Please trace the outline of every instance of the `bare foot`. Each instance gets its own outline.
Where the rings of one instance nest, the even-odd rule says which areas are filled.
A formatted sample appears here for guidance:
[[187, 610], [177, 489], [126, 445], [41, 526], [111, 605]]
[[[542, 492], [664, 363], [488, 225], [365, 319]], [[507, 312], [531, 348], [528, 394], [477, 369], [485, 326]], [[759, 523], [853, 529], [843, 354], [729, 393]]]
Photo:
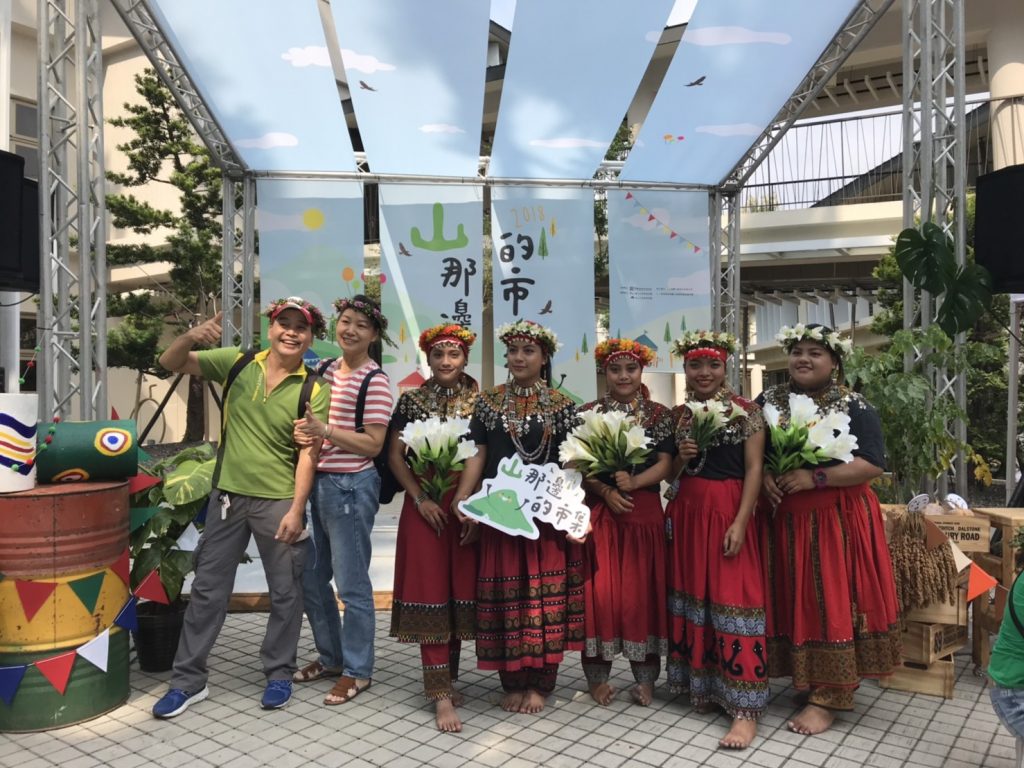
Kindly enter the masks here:
[[649, 706], [653, 697], [653, 683], [638, 683], [631, 689], [630, 694], [633, 702], [641, 706]]
[[505, 694], [503, 697], [500, 705], [502, 709], [508, 712], [519, 712], [525, 695], [525, 693], [521, 691], [514, 691]]
[[546, 703], [546, 697], [540, 692], [530, 689], [523, 696], [519, 711], [520, 713], [531, 714], [539, 713], [543, 710]]
[[595, 702], [602, 706], [607, 706], [612, 700], [616, 691], [610, 686], [608, 682], [601, 682], [589, 686], [589, 692]]
[[440, 699], [435, 702], [436, 720], [436, 724], [439, 731], [453, 733], [462, 731], [462, 724], [451, 699]]
[[746, 749], [751, 743], [756, 734], [757, 724], [755, 720], [743, 719], [735, 718], [730, 729], [724, 737], [720, 740], [719, 745], [726, 749], [735, 749], [737, 750]]
[[813, 735], [821, 733], [828, 729], [834, 721], [836, 715], [829, 710], [813, 704], [807, 704], [793, 719], [788, 722], [787, 726], [791, 731], [804, 735]]

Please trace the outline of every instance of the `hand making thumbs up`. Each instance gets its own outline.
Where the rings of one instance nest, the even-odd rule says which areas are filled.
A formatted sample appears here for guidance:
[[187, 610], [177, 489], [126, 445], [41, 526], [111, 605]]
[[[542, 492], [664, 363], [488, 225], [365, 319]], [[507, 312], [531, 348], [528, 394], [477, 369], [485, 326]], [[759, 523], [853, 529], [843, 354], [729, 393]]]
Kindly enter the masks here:
[[309, 403], [307, 403], [304, 418], [294, 420], [293, 438], [298, 446], [304, 447], [312, 444], [315, 439], [327, 439], [333, 428], [316, 418]]
[[195, 345], [210, 346], [215, 346], [219, 345], [222, 335], [222, 326], [223, 312], [221, 311], [211, 318], [196, 326], [190, 329], [187, 334], [190, 339]]

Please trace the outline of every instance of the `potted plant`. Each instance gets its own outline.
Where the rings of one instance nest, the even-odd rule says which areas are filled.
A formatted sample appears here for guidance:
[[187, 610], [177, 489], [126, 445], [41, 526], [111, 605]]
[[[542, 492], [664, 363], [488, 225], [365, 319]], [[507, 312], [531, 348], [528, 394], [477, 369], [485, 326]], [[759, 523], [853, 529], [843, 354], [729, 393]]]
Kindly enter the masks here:
[[180, 594], [184, 581], [193, 568], [193, 552], [179, 549], [176, 543], [202, 509], [212, 489], [212, 478], [216, 461], [214, 449], [208, 444], [186, 448], [173, 456], [141, 469], [152, 476], [161, 478], [162, 482], [133, 496], [132, 507], [156, 508], [156, 513], [130, 534], [130, 554], [133, 562], [130, 577], [133, 592], [149, 574], [157, 570], [169, 601], [167, 605], [151, 601], [140, 603], [137, 609], [139, 627], [133, 638], [141, 670], [153, 672], [171, 669], [183, 621], [186, 603]]

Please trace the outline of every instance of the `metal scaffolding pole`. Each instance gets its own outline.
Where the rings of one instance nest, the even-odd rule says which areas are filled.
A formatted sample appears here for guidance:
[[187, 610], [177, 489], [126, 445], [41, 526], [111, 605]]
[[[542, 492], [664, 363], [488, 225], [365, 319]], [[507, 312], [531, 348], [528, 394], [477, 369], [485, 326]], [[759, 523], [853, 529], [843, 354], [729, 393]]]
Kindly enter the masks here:
[[251, 175], [240, 176], [225, 174], [223, 178], [223, 241], [222, 308], [224, 313], [222, 329], [222, 345], [247, 348], [252, 345], [254, 337], [253, 320], [254, 313], [255, 251], [255, 209], [256, 205], [255, 180]]
[[[966, 262], [965, 149], [965, 29], [963, 0], [903, 0], [904, 151], [903, 176], [904, 187], [903, 226], [914, 227], [917, 223], [934, 222], [953, 239], [956, 262], [959, 266]], [[933, 367], [928, 370], [936, 397], [951, 394], [962, 413], [966, 406], [966, 377], [961, 373]], [[904, 329], [913, 327], [915, 320], [915, 292], [909, 283], [904, 281]], [[933, 298], [925, 291], [919, 295], [921, 326], [927, 328], [933, 321], [936, 309]], [[967, 490], [966, 458], [959, 452], [954, 459], [955, 489], [962, 496]], [[966, 420], [962, 416], [947, 428], [961, 442], [966, 442]], [[948, 477], [944, 475], [938, 481], [938, 491], [944, 495], [948, 489]], [[959, 334], [955, 340], [957, 351], [964, 344], [965, 334]], [[908, 369], [915, 361], [909, 357], [904, 363]], [[915, 113], [914, 103], [921, 105]]]
[[[740, 326], [742, 316], [740, 302], [740, 216], [738, 192], [718, 190], [709, 195], [709, 263], [711, 278], [712, 324], [716, 330], [729, 332], [739, 340], [743, 339]], [[730, 383], [737, 393], [741, 392], [741, 355], [745, 353], [745, 349], [737, 349], [729, 368]]]
[[38, 21], [40, 143], [41, 281], [39, 323], [41, 335], [37, 385], [41, 419], [48, 420], [55, 416], [91, 419], [106, 416], [106, 306], [105, 213], [102, 130], [102, 68], [98, 0], [77, 0], [71, 17], [68, 0], [38, 0]]

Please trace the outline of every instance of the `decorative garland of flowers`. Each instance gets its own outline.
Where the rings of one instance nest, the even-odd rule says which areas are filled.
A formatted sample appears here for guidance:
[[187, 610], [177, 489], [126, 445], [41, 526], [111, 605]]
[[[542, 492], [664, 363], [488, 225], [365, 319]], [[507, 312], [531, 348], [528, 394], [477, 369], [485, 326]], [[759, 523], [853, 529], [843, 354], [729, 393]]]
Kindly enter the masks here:
[[703, 348], [712, 348], [724, 350], [728, 354], [733, 354], [737, 348], [737, 340], [735, 336], [727, 332], [716, 332], [705, 330], [688, 331], [679, 339], [674, 342], [673, 347], [675, 354], [680, 357], [693, 350]]
[[476, 334], [469, 329], [457, 324], [442, 324], [425, 329], [420, 335], [418, 344], [420, 349], [425, 353], [429, 353], [432, 346], [440, 341], [447, 340], [455, 342], [467, 352], [476, 340]]
[[557, 335], [550, 329], [530, 320], [521, 319], [511, 323], [506, 323], [499, 326], [496, 330], [497, 338], [507, 345], [514, 339], [530, 339], [541, 345], [549, 356], [553, 356], [562, 345], [558, 342]]
[[774, 338], [788, 353], [799, 341], [811, 340], [821, 344], [840, 357], [848, 355], [852, 352], [853, 346], [849, 339], [842, 339], [838, 333], [824, 326], [809, 327], [802, 323], [798, 323], [794, 326], [783, 326]]
[[339, 317], [346, 309], [352, 309], [363, 314], [374, 322], [379, 330], [380, 338], [391, 347], [397, 348], [397, 344], [391, 339], [387, 332], [388, 320], [376, 304], [356, 299], [340, 298], [334, 301], [334, 307]]
[[292, 306], [307, 314], [311, 323], [314, 337], [322, 339], [326, 337], [327, 325], [322, 313], [315, 305], [299, 297], [288, 297], [271, 301], [267, 306], [264, 313], [271, 320], [284, 308]]
[[594, 356], [599, 371], [603, 371], [611, 358], [623, 355], [630, 356], [644, 367], [652, 365], [655, 360], [655, 352], [648, 347], [636, 341], [623, 338], [610, 338], [597, 345], [594, 351]]

